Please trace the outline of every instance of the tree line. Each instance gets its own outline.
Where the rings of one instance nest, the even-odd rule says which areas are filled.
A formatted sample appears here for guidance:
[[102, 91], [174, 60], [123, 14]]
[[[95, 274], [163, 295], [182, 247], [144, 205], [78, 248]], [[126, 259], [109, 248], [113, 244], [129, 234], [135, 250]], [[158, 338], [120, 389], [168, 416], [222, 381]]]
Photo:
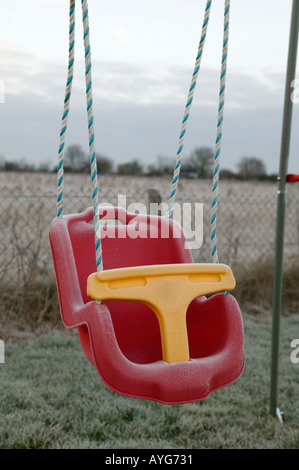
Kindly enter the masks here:
[[[101, 155], [97, 155], [97, 166], [99, 174], [111, 174], [141, 176], [162, 176], [166, 174], [172, 174], [173, 170], [173, 160], [165, 157], [158, 157], [156, 163], [151, 164], [146, 166], [136, 159], [123, 163], [115, 164], [111, 158]], [[194, 179], [199, 178], [204, 179], [212, 177], [214, 156], [212, 148], [203, 146], [194, 149], [188, 157], [184, 158], [181, 168], [181, 176]], [[278, 176], [275, 174], [267, 174], [266, 168], [263, 160], [254, 156], [243, 156], [237, 164], [237, 171], [223, 168], [220, 172], [221, 178], [244, 180], [252, 179], [265, 180], [274, 180]], [[89, 173], [90, 169], [89, 157], [79, 145], [74, 144], [67, 147], [64, 156], [64, 171], [72, 173]], [[51, 167], [51, 165], [43, 162], [38, 164], [29, 163], [24, 159], [17, 161], [7, 161], [0, 157], [0, 171], [39, 172], [56, 172], [56, 167]]]

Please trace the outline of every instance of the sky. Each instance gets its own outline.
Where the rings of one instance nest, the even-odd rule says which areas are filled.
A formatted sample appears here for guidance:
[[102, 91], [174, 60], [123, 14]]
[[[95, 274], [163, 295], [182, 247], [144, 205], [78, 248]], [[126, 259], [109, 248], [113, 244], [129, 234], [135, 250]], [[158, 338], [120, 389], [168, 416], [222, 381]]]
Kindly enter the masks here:
[[[89, 0], [95, 130], [95, 145], [97, 153], [111, 158], [116, 164], [138, 159], [146, 166], [157, 162], [158, 157], [175, 160], [180, 130], [201, 32], [205, 0], [108, 0]], [[19, 160], [23, 158], [32, 163], [56, 165], [68, 59], [68, 0], [0, 0], [0, 102], [0, 155], [7, 160]], [[292, 0], [231, 0], [228, 64], [220, 167], [236, 171], [238, 163], [243, 156], [254, 156], [263, 160], [268, 173], [277, 173], [279, 165], [284, 93]], [[207, 36], [193, 103], [185, 138], [183, 158], [187, 159], [195, 147], [215, 145], [223, 23], [223, 0], [213, 0]], [[81, 2], [77, 0], [76, 25], [76, 61], [66, 145], [80, 144], [87, 154], [88, 148], [81, 13]], [[299, 103], [294, 103], [289, 164], [289, 172], [299, 172]], [[296, 76], [299, 80], [298, 59]]]

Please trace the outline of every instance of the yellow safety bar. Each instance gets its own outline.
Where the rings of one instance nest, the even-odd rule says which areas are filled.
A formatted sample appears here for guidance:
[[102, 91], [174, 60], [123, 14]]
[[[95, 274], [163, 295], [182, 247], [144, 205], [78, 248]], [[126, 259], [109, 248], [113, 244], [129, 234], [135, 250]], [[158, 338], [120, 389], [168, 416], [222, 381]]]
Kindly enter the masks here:
[[169, 363], [189, 360], [189, 350], [186, 321], [186, 315], [189, 304], [195, 297], [231, 290], [235, 287], [235, 279], [229, 266], [222, 264], [200, 264], [193, 263], [187, 264], [154, 265], [114, 269], [93, 273], [88, 277], [87, 286], [87, 295], [96, 300], [124, 300], [137, 301], [148, 305], [157, 316], [160, 328], [161, 336], [163, 360]]

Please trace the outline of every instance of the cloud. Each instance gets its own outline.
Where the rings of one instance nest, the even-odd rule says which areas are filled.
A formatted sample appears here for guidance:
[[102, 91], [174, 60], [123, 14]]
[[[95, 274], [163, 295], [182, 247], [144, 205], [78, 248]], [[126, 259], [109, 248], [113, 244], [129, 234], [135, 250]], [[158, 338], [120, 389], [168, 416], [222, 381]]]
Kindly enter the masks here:
[[[104, 61], [94, 60], [92, 69], [94, 96], [115, 103], [122, 102], [148, 105], [153, 104], [176, 104], [184, 107], [194, 68], [183, 67], [171, 65], [166, 62], [157, 61], [150, 64], [139, 64], [117, 61]], [[26, 51], [3, 45], [0, 48], [0, 77], [5, 83], [6, 93], [21, 96], [27, 95], [40, 96], [46, 101], [59, 103], [62, 98], [62, 91], [65, 85], [67, 69], [66, 63], [45, 59]], [[284, 88], [284, 75], [270, 70], [253, 74], [233, 69], [228, 70], [226, 92], [227, 106], [246, 109], [252, 109], [281, 107]], [[204, 106], [217, 106], [219, 85], [219, 71], [211, 68], [204, 68], [199, 71], [194, 102], [199, 103]], [[73, 85], [75, 91], [73, 99], [76, 105], [76, 97], [80, 95], [85, 88], [84, 77], [84, 63], [78, 57], [75, 64], [75, 73]]]
[[[118, 162], [138, 158], [146, 164], [153, 163], [158, 155], [175, 157], [182, 118], [193, 68], [170, 65], [166, 62], [154, 62], [150, 65], [117, 61], [93, 61], [94, 106], [96, 133], [96, 146], [99, 152], [105, 154]], [[2, 123], [0, 133], [1, 151], [7, 159], [17, 159], [23, 156], [32, 161], [56, 161], [67, 68], [65, 63], [43, 59], [33, 54], [2, 45], [0, 53], [0, 78], [5, 84], [6, 96], [5, 104], [1, 105]], [[240, 157], [246, 155], [254, 155], [264, 159], [269, 171], [275, 171], [278, 166], [284, 87], [284, 76], [271, 70], [266, 70], [255, 75], [233, 68], [228, 74], [227, 79], [222, 158], [222, 166], [233, 168]], [[213, 146], [215, 140], [219, 82], [219, 71], [205, 68], [200, 71], [185, 140], [184, 155], [188, 155], [195, 146], [208, 145]], [[86, 109], [83, 61], [77, 60], [76, 65], [67, 138], [67, 144], [75, 142], [86, 148], [87, 142]], [[293, 147], [299, 146], [299, 137], [293, 133]], [[295, 108], [293, 122], [298, 127], [299, 117]]]

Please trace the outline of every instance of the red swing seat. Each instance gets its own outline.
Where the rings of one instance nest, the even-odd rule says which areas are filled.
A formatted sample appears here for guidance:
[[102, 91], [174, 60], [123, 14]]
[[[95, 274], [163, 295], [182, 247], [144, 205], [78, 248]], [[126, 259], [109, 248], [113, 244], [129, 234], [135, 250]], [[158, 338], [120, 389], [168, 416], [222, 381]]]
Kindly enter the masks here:
[[[168, 404], [184, 403], [205, 399], [213, 391], [230, 384], [240, 376], [244, 368], [243, 323], [238, 304], [232, 295], [216, 294], [208, 298], [200, 297], [193, 300], [189, 305], [186, 318], [190, 356], [190, 361], [168, 363], [162, 360], [161, 337], [157, 318], [148, 306], [138, 302], [108, 300], [99, 303], [87, 296], [87, 277], [96, 271], [94, 242], [93, 209], [89, 208], [82, 214], [67, 215], [53, 220], [49, 235], [54, 263], [62, 320], [66, 328], [78, 328], [80, 343], [87, 358], [96, 368], [103, 382], [113, 391], [131, 397], [149, 399]], [[194, 263], [180, 227], [176, 222], [155, 216], [138, 216], [138, 237], [132, 239], [132, 223], [135, 216], [120, 208], [106, 209], [101, 208], [101, 218], [105, 214], [120, 221], [121, 225], [108, 225], [102, 240], [103, 256], [105, 261], [104, 270], [136, 266], [182, 263]], [[150, 224], [154, 224], [159, 233], [157, 238], [148, 238]], [[164, 229], [169, 230], [169, 236], [163, 237]]]

